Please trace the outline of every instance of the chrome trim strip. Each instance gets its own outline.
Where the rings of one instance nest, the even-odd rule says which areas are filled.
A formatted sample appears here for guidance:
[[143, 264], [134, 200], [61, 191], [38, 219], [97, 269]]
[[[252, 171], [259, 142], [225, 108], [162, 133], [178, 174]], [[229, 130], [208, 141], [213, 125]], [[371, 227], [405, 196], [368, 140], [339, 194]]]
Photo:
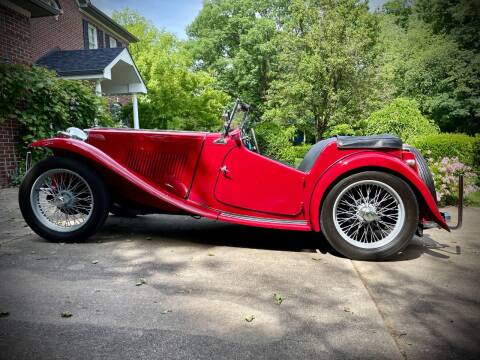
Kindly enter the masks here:
[[261, 222], [268, 223], [280, 224], [299, 225], [308, 225], [308, 222], [305, 220], [288, 220], [269, 218], [264, 218], [256, 217], [245, 215], [236, 214], [225, 212], [223, 212], [219, 214], [222, 216], [238, 219], [245, 220]]

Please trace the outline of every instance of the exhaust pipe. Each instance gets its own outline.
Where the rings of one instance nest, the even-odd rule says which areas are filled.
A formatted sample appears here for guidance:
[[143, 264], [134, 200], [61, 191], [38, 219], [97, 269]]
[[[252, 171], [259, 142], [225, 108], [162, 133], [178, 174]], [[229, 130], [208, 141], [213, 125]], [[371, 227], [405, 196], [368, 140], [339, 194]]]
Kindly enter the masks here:
[[459, 183], [457, 211], [457, 224], [454, 226], [450, 226], [450, 229], [455, 230], [460, 229], [462, 225], [463, 221], [463, 217], [464, 197], [464, 177], [463, 175], [459, 175]]

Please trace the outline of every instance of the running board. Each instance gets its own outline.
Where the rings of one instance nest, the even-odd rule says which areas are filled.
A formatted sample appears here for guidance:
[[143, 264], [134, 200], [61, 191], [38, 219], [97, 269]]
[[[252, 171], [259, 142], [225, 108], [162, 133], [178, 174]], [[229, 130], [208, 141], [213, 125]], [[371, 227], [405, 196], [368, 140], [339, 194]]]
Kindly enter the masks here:
[[246, 215], [231, 213], [227, 212], [223, 212], [219, 214], [218, 220], [220, 220], [237, 223], [245, 225], [258, 226], [273, 228], [278, 228], [309, 231], [312, 230], [307, 220], [293, 220], [273, 218], [265, 218]]

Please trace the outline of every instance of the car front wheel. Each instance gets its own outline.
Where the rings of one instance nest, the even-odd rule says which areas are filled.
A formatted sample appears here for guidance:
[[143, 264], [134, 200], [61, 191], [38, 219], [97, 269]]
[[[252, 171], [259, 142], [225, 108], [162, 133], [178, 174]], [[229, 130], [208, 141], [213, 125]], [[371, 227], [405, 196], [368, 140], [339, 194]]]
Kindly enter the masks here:
[[328, 194], [323, 203], [321, 214], [321, 225], [323, 233], [331, 245], [339, 252], [348, 258], [362, 260], [380, 260], [396, 254], [404, 248], [413, 237], [418, 225], [418, 206], [415, 195], [409, 185], [398, 177], [388, 173], [373, 171], [368, 171], [352, 175], [342, 180], [335, 185]]
[[26, 222], [37, 234], [46, 239], [53, 241], [69, 242], [83, 240], [95, 233], [104, 222], [108, 214], [109, 202], [109, 194], [101, 178], [88, 166], [78, 161], [72, 159], [59, 157], [51, 157], [37, 163], [26, 175], [19, 189], [19, 203], [22, 214]]

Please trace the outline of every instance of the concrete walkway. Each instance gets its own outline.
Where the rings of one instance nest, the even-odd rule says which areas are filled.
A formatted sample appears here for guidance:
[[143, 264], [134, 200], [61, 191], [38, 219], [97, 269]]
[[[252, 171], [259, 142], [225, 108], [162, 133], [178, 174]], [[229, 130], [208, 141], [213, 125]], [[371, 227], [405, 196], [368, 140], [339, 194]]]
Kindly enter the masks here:
[[[39, 238], [25, 225], [18, 210], [15, 189], [0, 190], [0, 312], [9, 312], [0, 317], [0, 359], [125, 359], [137, 358], [212, 359], [317, 359], [322, 358], [475, 359], [480, 352], [480, 238], [477, 226], [480, 222], [480, 209], [467, 209], [463, 230], [449, 233], [439, 230], [428, 230], [424, 238], [415, 238], [405, 252], [391, 261], [376, 263], [351, 261], [333, 254], [326, 242], [316, 234], [278, 231], [237, 226], [187, 217], [153, 215], [127, 219], [110, 216], [101, 232], [84, 244], [53, 244]], [[273, 295], [280, 294], [286, 299], [279, 306]], [[71, 317], [61, 317], [62, 312], [72, 313]], [[244, 317], [254, 315], [253, 321], [247, 322]]]

